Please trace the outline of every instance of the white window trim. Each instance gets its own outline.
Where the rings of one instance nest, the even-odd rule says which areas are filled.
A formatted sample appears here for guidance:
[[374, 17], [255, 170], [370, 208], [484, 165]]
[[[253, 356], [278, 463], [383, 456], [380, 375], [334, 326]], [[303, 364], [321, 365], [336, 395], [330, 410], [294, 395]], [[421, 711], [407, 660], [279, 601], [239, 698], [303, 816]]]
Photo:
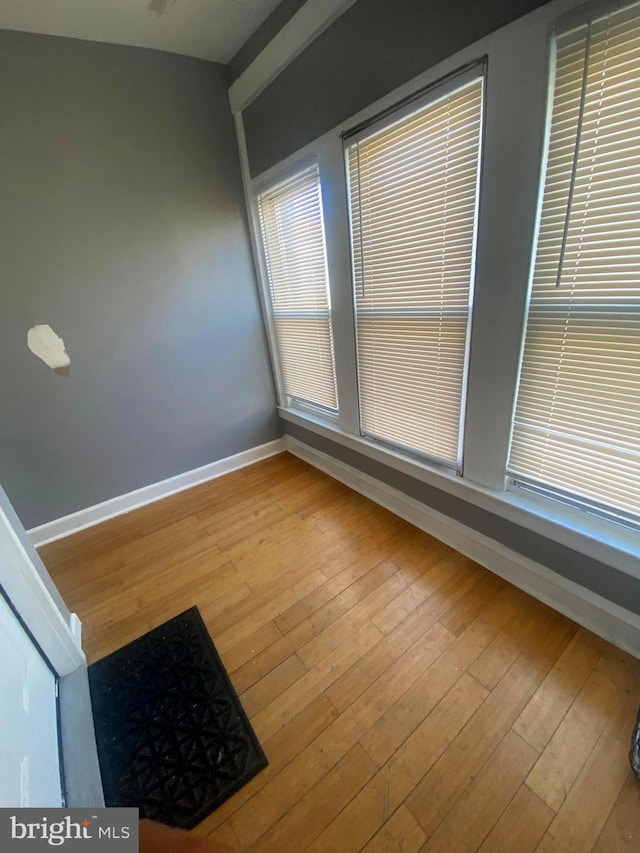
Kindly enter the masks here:
[[[250, 173], [241, 111], [235, 114], [254, 253], [258, 269], [259, 288], [275, 376], [281, 417], [572, 549], [640, 579], [640, 543], [636, 532], [541, 495], [510, 489], [505, 472], [524, 332], [535, 231], [537, 226], [549, 101], [552, 38], [557, 26], [577, 21], [584, 8], [582, 0], [554, 0], [450, 57], [395, 90], [253, 179]], [[465, 432], [464, 478], [442, 467], [421, 461], [360, 436], [347, 188], [341, 135], [484, 55], [489, 59], [484, 109], [486, 125], [480, 192], [477, 268]], [[330, 284], [339, 412], [334, 418], [287, 404], [278, 373], [277, 350], [269, 304], [257, 213], [257, 188], [276, 181], [311, 156], [319, 162], [325, 215], [325, 235]], [[516, 210], [501, 205], [496, 186], [510, 182], [514, 176], [503, 172], [505, 159], [514, 133], [527, 165], [515, 175], [520, 182]], [[508, 291], [498, 287], [506, 257], [513, 280], [521, 285]], [[513, 71], [519, 76], [519, 87], [513, 87]]]
[[[575, 520], [580, 529], [595, 536], [603, 536], [611, 541], [613, 545], [637, 558], [639, 552], [637, 527], [632, 521], [627, 530], [622, 513], [620, 523], [608, 520], [608, 513], [599, 514], [597, 501], [583, 500], [585, 509], [574, 509], [572, 505], [579, 505], [582, 499], [578, 493], [572, 495], [565, 489], [567, 500], [563, 501], [562, 490], [524, 476], [510, 470], [507, 461], [505, 467], [505, 495], [511, 502], [532, 507], [532, 511], [540, 509], [552, 518], [567, 519], [564, 523], [570, 524]], [[525, 336], [535, 269], [538, 240], [544, 197], [553, 106], [556, 39], [586, 24], [590, 21], [627, 8], [639, 0], [592, 0], [571, 5], [568, 9], [555, 15], [550, 27], [550, 37], [549, 74], [547, 88], [548, 105], [544, 130], [544, 147], [539, 176], [535, 229], [533, 236], [527, 287], [527, 301], [521, 337], [518, 361], [518, 377], [510, 421], [509, 447], [511, 446], [519, 384], [525, 346]], [[634, 565], [629, 573], [635, 577], [640, 577], [640, 569]], [[576, 547], [581, 552], [593, 557], [592, 551]], [[616, 511], [612, 508], [609, 516], [615, 517]], [[527, 491], [527, 481], [531, 482], [531, 490]], [[603, 562], [610, 562], [609, 558], [603, 558]]]
[[267, 270], [263, 250], [257, 198], [253, 190], [249, 176], [250, 172], [249, 168], [247, 147], [242, 114], [238, 111], [234, 116], [234, 120], [238, 144], [246, 207], [248, 212], [249, 233], [258, 284], [258, 292], [264, 323], [277, 402], [281, 406], [286, 404], [286, 398], [283, 393], [284, 383], [280, 368], [280, 361], [269, 292]]
[[280, 348], [275, 326], [267, 268], [267, 260], [262, 235], [258, 198], [262, 193], [276, 188], [311, 166], [318, 166], [321, 177], [320, 189], [322, 196], [322, 208], [323, 226], [325, 230], [325, 253], [327, 261], [327, 275], [329, 286], [329, 319], [335, 347], [336, 331], [334, 324], [335, 311], [333, 302], [334, 292], [330, 285], [331, 279], [331, 268], [328, 255], [329, 247], [326, 233], [327, 217], [325, 213], [325, 193], [322, 188], [322, 165], [314, 150], [286, 161], [286, 165], [280, 164], [252, 181], [250, 197], [252, 206], [251, 221], [257, 229], [254, 253], [258, 255], [258, 268], [261, 287], [261, 301], [269, 331], [271, 360], [274, 371], [278, 405], [308, 413], [310, 417], [322, 416], [330, 423], [339, 421], [340, 411], [340, 386], [338, 380], [338, 365], [335, 363], [336, 377], [336, 389], [338, 401], [338, 411], [334, 412], [320, 405], [316, 406], [308, 401], [296, 399], [287, 393], [280, 361]]
[[[308, 412], [310, 416], [321, 416], [332, 422], [338, 419], [340, 412], [333, 412], [320, 405], [316, 407], [312, 402], [296, 399], [286, 392], [284, 378], [282, 371], [279, 344], [275, 328], [273, 309], [268, 281], [267, 262], [260, 223], [260, 217], [258, 205], [258, 198], [262, 193], [275, 189], [306, 169], [316, 165], [321, 169], [318, 158], [314, 152], [308, 152], [287, 162], [286, 166], [278, 167], [254, 180], [251, 186], [252, 222], [255, 216], [255, 222], [258, 229], [254, 254], [258, 255], [259, 279], [263, 282], [261, 300], [271, 340], [270, 352], [279, 405], [298, 409], [302, 412]], [[330, 289], [329, 317], [335, 342], [333, 293]], [[322, 207], [323, 227], [326, 227], [327, 217], [324, 212], [324, 197]], [[340, 403], [339, 388], [336, 374], [336, 387], [339, 407]], [[327, 276], [329, 280], [331, 273], [327, 257]], [[325, 254], [327, 251], [327, 240], [325, 232]]]

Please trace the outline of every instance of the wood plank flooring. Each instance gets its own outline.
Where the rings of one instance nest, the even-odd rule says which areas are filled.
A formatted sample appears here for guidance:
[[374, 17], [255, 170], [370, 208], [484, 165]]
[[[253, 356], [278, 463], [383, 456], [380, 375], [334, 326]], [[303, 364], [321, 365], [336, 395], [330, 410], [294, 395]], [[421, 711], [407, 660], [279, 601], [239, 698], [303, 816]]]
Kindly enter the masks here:
[[83, 620], [85, 649], [91, 662], [197, 603], [268, 756], [271, 765], [193, 831], [238, 851], [369, 853], [427, 851], [504, 853], [640, 850], [640, 786], [627, 765], [629, 738], [640, 699], [640, 663], [417, 529], [292, 456], [283, 454], [41, 548], [41, 554], [67, 603]]

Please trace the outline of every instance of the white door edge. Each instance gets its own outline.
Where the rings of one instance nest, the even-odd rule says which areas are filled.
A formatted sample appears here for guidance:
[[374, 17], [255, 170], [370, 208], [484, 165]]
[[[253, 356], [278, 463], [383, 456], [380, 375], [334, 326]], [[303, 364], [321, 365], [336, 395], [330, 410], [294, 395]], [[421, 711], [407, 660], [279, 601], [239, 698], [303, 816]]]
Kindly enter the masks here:
[[22, 544], [16, 530], [4, 510], [0, 506], [0, 553], [7, 559], [0, 559], [0, 585], [59, 677], [67, 675], [86, 664], [86, 659], [80, 644], [80, 623], [78, 617], [72, 614], [72, 625], [68, 624], [42, 580], [33, 562]]

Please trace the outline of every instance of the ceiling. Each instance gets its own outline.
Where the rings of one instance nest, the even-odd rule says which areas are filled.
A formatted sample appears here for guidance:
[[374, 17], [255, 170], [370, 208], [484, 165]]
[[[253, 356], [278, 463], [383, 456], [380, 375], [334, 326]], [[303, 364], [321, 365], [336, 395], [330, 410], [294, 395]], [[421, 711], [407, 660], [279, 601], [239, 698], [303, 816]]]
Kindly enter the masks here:
[[281, 0], [0, 0], [0, 28], [9, 29], [151, 48], [227, 63], [247, 39]]

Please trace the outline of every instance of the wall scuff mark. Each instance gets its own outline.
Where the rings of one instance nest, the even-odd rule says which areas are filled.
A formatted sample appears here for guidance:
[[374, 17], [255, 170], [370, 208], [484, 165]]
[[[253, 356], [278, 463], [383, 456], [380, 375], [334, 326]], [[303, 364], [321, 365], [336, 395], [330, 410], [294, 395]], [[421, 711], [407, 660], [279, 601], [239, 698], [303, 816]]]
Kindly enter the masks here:
[[150, 0], [148, 7], [149, 11], [153, 12], [159, 17], [175, 4], [176, 0]]

